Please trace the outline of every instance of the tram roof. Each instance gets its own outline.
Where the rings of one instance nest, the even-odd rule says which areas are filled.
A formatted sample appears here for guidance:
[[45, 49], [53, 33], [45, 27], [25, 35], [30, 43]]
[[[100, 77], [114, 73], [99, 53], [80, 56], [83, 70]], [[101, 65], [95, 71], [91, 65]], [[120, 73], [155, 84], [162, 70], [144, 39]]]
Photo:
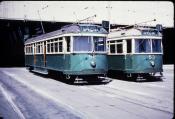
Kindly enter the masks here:
[[27, 43], [35, 42], [33, 41], [39, 41], [43, 39], [46, 39], [52, 37], [57, 36], [68, 33], [94, 33], [101, 34], [105, 34], [109, 33], [101, 26], [92, 24], [70, 24], [72, 25], [67, 25], [62, 27], [61, 29], [51, 32], [44, 34], [34, 37], [30, 38], [25, 41], [25, 45]]
[[134, 28], [124, 29], [112, 29], [114, 30], [110, 32], [108, 36], [108, 38], [119, 37], [134, 36], [154, 36], [161, 37], [162, 35], [162, 33], [158, 31], [158, 30], [154, 28], [144, 27], [132, 27]]

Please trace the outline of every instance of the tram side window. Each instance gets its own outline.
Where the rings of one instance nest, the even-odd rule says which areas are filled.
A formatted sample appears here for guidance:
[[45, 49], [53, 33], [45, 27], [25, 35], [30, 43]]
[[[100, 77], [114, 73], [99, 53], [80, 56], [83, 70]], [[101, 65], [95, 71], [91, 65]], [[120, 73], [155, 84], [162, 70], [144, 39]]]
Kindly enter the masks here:
[[117, 53], [123, 53], [123, 44], [122, 40], [118, 40], [120, 41], [117, 41]]
[[25, 51], [26, 55], [28, 52], [28, 48], [29, 47], [25, 46], [25, 49], [26, 53]]
[[59, 52], [63, 52], [63, 37], [60, 37], [59, 39], [58, 46]]
[[68, 36], [66, 37], [65, 37], [67, 48], [67, 52], [70, 52], [70, 37]]
[[43, 45], [41, 41], [40, 46], [40, 53], [43, 53]]
[[37, 52], [38, 53], [42, 53], [43, 51], [42, 43], [37, 43], [37, 50], [36, 48]]
[[115, 53], [116, 51], [115, 41], [110, 41], [110, 53]]
[[28, 46], [26, 46], [26, 54], [29, 53], [28, 48]]
[[47, 44], [47, 52], [50, 53], [50, 44]]
[[135, 39], [135, 52], [138, 53], [150, 53], [151, 51], [151, 40], [149, 39]]
[[32, 54], [31, 53], [33, 52], [32, 47], [30, 44], [28, 47], [28, 53]]
[[40, 43], [36, 43], [36, 53], [40, 53], [41, 51], [41, 47]]
[[25, 48], [25, 52], [27, 55], [28, 50], [27, 52], [28, 49], [26, 45]]
[[33, 53], [33, 49], [32, 44], [30, 48], [31, 48], [31, 53]]
[[63, 42], [59, 42], [59, 52], [63, 52]]
[[115, 51], [115, 44], [111, 44], [110, 47], [110, 53], [115, 53], [116, 49]]
[[42, 53], [43, 52], [43, 48], [41, 42], [40, 45], [40, 51], [38, 52]]
[[153, 51], [151, 52], [161, 52], [161, 40], [159, 39], [152, 39], [152, 49]]
[[57, 42], [55, 43], [54, 44], [55, 52], [58, 52], [58, 42]]
[[106, 45], [105, 38], [101, 37], [94, 37], [93, 40], [94, 38], [94, 43], [95, 51], [105, 51], [106, 49]]
[[52, 43], [50, 44], [51, 48], [51, 52], [54, 52], [54, 43]]
[[127, 39], [126, 41], [127, 45], [127, 53], [131, 53], [132, 49], [132, 47], [131, 42], [132, 44], [131, 39]]
[[50, 41], [47, 41], [47, 52], [50, 53]]

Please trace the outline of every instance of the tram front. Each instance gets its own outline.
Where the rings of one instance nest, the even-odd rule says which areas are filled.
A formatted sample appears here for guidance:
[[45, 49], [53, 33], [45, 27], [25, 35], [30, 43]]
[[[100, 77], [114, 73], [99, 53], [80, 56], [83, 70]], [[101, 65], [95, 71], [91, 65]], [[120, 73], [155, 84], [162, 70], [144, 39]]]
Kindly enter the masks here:
[[86, 26], [82, 25], [84, 26], [80, 26], [81, 30], [82, 31], [77, 34], [73, 34], [72, 37], [72, 48], [70, 56], [70, 70], [66, 72], [69, 75], [76, 77], [89, 76], [105, 76], [108, 70], [107, 62], [106, 42], [107, 32], [102, 27], [94, 25], [89, 25], [91, 26], [85, 25]]

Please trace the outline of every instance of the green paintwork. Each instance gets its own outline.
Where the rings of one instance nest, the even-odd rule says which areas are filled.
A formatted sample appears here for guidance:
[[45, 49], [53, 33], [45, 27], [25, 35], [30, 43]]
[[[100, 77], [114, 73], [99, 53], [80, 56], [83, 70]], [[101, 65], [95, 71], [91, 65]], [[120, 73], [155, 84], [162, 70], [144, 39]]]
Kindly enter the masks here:
[[[26, 62], [26, 66], [29, 66], [45, 68], [51, 70], [60, 71], [64, 73], [64, 74], [75, 75], [85, 75], [102, 74], [106, 74], [106, 73], [108, 69], [107, 62], [107, 58], [106, 54], [95, 54], [93, 59], [93, 57], [92, 54], [82, 53], [80, 54], [47, 54], [46, 57], [46, 66], [44, 67], [44, 64], [43, 55], [36, 55], [36, 63], [34, 66], [34, 61], [33, 56], [27, 55], [25, 56]], [[93, 68], [90, 63], [93, 61], [97, 62], [96, 63], [96, 67], [94, 68]]]
[[[162, 66], [163, 62], [162, 61], [162, 56], [161, 54], [157, 54], [151, 55], [150, 56], [154, 57], [153, 59], [149, 59], [149, 55], [147, 54], [134, 54], [132, 55], [108, 55], [108, 69], [110, 70], [114, 70], [121, 71], [125, 73], [150, 73], [161, 72], [163, 71]], [[151, 65], [151, 61], [154, 61], [155, 65], [154, 67], [152, 66]]]
[[34, 60], [34, 56], [32, 55], [25, 55], [25, 65], [28, 66], [33, 66], [34, 65], [33, 58]]

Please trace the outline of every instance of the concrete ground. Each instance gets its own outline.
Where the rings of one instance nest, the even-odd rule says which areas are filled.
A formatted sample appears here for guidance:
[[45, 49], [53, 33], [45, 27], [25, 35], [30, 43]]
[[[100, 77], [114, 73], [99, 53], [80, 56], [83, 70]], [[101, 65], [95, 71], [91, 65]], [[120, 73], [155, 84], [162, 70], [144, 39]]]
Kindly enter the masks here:
[[59, 80], [59, 77], [54, 78], [52, 77], [35, 74], [30, 72], [24, 68], [0, 68], [0, 114], [2, 114], [5, 119], [57, 119], [99, 119], [114, 119], [118, 118], [129, 119], [172, 119], [174, 115], [174, 106], [173, 108], [174, 100], [174, 65], [164, 65], [163, 70], [164, 77], [160, 80], [154, 80], [138, 82], [131, 81], [122, 79], [110, 78], [111, 82], [107, 83], [76, 85], [68, 84], [64, 82]]

